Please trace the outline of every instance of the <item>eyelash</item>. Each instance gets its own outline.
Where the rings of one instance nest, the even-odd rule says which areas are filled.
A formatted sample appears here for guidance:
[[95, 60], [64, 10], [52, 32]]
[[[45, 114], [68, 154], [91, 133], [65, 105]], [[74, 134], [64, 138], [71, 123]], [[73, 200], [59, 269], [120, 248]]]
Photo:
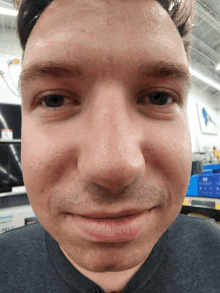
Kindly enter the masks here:
[[[158, 90], [154, 92], [147, 93], [143, 91], [145, 93], [139, 97], [138, 99], [140, 99], [140, 97], [145, 96], [143, 97], [153, 94], [162, 94], [160, 93], [167, 94], [169, 98], [170, 96], [174, 102], [176, 100], [178, 99], [176, 94], [171, 91], [167, 90], [164, 90], [160, 91]], [[159, 108], [166, 108], [168, 107], [163, 105], [157, 106], [159, 105], [153, 105], [154, 107]], [[173, 102], [172, 103], [173, 105]]]
[[[154, 92], [147, 93], [143, 91], [140, 93], [142, 93], [137, 100], [144, 96], [144, 98], [142, 100], [146, 98], [146, 96], [148, 96], [156, 93], [159, 94], [163, 93], [168, 95], [168, 100], [170, 96], [174, 101], [177, 97], [178, 96], [171, 91], [162, 89], [164, 90], [160, 91], [158, 90]], [[38, 105], [39, 103], [42, 104], [44, 102], [47, 97], [54, 96], [61, 96], [65, 98], [66, 96], [69, 100], [70, 98], [67, 97], [67, 96], [56, 93], [52, 93], [52, 94], [45, 96], [37, 101], [36, 102]], [[41, 105], [45, 108], [48, 109], [57, 109], [62, 108], [62, 104], [61, 107], [50, 107], [45, 105]], [[159, 108], [167, 108], [167, 106], [161, 105], [153, 105], [154, 107]], [[149, 103], [150, 105], [150, 102]]]

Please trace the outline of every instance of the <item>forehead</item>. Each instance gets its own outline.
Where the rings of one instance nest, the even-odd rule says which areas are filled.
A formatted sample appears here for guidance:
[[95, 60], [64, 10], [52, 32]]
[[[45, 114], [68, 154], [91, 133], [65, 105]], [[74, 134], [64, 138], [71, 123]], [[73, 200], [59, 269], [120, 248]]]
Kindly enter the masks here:
[[38, 20], [31, 33], [27, 44], [23, 64], [23, 68], [37, 62], [51, 60], [51, 61], [62, 58], [69, 59], [80, 58], [90, 66], [92, 59], [102, 61], [107, 65], [116, 63], [120, 66], [123, 62], [128, 64], [131, 60], [135, 61], [142, 60], [147, 58], [152, 59], [163, 59], [171, 61], [180, 60], [187, 65], [187, 61], [181, 37], [168, 14], [156, 0], [121, 1], [117, 0], [106, 1], [100, 0], [93, 0], [89, 1], [81, 0], [72, 1], [68, 0], [54, 0], [44, 11]]
[[62, 20], [66, 21], [69, 16], [75, 24], [77, 22], [87, 21], [92, 19], [97, 20], [97, 16], [101, 22], [101, 20], [107, 20], [109, 27], [114, 26], [115, 20], [120, 21], [122, 24], [128, 21], [129, 23], [135, 21], [135, 23], [143, 23], [143, 17], [146, 21], [152, 16], [156, 17], [154, 20], [158, 23], [163, 22], [163, 18], [168, 16], [167, 12], [164, 10], [157, 0], [132, 0], [128, 1], [124, 0], [89, 0], [91, 1], [83, 0], [53, 0], [50, 5], [46, 8], [47, 12], [47, 18], [50, 14], [51, 17], [57, 16], [53, 19], [55, 24], [57, 20], [62, 22]]
[[156, 0], [132, 0], [128, 1], [114, 0], [109, 1], [103, 0], [93, 0], [89, 1], [81, 0], [54, 0], [44, 11], [39, 18], [30, 35], [28, 43], [35, 37], [35, 43], [38, 39], [37, 45], [42, 44], [45, 40], [55, 39], [62, 34], [62, 41], [65, 41], [65, 37], [70, 38], [79, 33], [86, 35], [86, 38], [93, 38], [104, 37], [104, 40], [109, 39], [109, 44], [113, 38], [117, 38], [118, 35], [123, 36], [123, 33], [129, 30], [130, 37], [141, 36], [154, 35], [154, 37], [159, 36], [162, 34], [173, 36], [174, 32], [179, 33], [168, 14]]

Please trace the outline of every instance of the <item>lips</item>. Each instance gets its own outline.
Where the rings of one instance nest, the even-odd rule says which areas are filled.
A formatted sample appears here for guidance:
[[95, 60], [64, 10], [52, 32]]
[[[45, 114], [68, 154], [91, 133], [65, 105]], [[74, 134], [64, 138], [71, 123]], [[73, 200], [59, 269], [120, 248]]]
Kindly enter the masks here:
[[146, 229], [146, 225], [150, 222], [149, 218], [153, 216], [151, 210], [139, 211], [130, 211], [123, 211], [114, 214], [110, 213], [91, 213], [82, 215], [72, 215], [72, 221], [74, 222], [78, 235], [85, 240], [95, 242], [125, 242], [130, 241], [136, 238]]
[[88, 218], [101, 219], [109, 219], [120, 218], [127, 217], [133, 215], [139, 214], [143, 212], [143, 210], [140, 210], [135, 209], [131, 210], [127, 210], [121, 211], [117, 213], [98, 212], [87, 213], [79, 215], [80, 216]]

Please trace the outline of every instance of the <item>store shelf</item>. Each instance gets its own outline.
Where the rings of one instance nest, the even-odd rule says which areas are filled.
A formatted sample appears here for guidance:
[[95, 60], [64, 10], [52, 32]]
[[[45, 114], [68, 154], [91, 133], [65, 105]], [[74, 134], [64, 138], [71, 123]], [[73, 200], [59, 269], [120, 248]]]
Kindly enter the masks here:
[[12, 188], [12, 192], [10, 192], [0, 193], [0, 197], [12, 196], [15, 195], [20, 194], [18, 195], [22, 194], [26, 194], [26, 188], [23, 186], [19, 187], [16, 187]]
[[21, 139], [5, 140], [0, 139], [0, 143], [2, 144], [3, 143], [13, 143], [11, 144], [16, 143], [21, 143]]
[[192, 206], [202, 208], [214, 209], [219, 211], [220, 213], [220, 198], [210, 198], [198, 197], [192, 196], [194, 197], [189, 197], [187, 196], [184, 201], [183, 206]]
[[194, 197], [196, 196], [190, 197], [189, 196], [185, 198], [183, 205], [181, 209], [181, 213], [188, 215], [197, 216], [214, 220], [218, 223], [220, 223], [220, 199], [218, 198], [214, 198]]

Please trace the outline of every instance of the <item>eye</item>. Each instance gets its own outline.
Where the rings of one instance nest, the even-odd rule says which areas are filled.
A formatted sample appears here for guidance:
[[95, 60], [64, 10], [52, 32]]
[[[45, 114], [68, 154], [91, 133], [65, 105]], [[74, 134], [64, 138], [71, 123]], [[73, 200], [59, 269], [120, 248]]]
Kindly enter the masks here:
[[[42, 105], [45, 106], [47, 108], [58, 108], [64, 105], [72, 104], [72, 100], [66, 96], [57, 94], [50, 94], [52, 95], [48, 95], [44, 97], [43, 96]], [[77, 105], [78, 105], [79, 101], [78, 103], [77, 100], [74, 99], [74, 104]]]
[[[164, 105], [168, 104], [172, 104], [174, 99], [173, 99], [172, 95], [175, 95], [172, 93], [171, 95], [169, 91], [165, 91], [161, 92], [143, 93], [138, 99], [138, 104], [144, 104], [142, 103], [152, 104], [156, 107], [164, 107]], [[80, 103], [77, 99], [74, 99], [74, 101], [68, 97], [64, 95], [56, 94], [51, 94], [41, 98], [41, 103], [44, 107], [49, 108], [61, 108], [61, 106], [70, 105], [73, 103], [78, 106]], [[141, 93], [144, 92], [143, 90]]]
[[141, 95], [138, 99], [138, 104], [145, 102], [142, 100], [146, 100], [147, 98], [147, 104], [152, 103], [154, 106], [159, 107], [157, 106], [162, 107], [167, 104], [172, 104], [174, 99], [172, 96], [174, 96], [174, 94], [167, 91], [162, 91], [164, 92], [159, 92], [145, 93]]

